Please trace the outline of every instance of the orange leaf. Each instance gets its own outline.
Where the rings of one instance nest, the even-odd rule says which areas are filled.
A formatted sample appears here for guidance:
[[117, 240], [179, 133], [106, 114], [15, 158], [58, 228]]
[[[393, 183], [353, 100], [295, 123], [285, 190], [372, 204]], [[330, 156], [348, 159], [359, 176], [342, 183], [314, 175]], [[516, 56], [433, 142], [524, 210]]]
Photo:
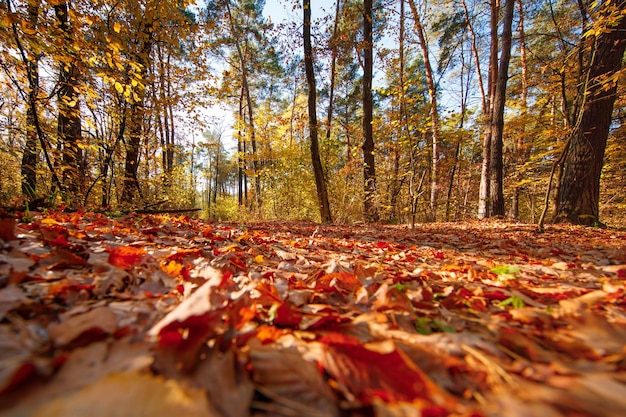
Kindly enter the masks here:
[[142, 262], [146, 254], [145, 250], [141, 248], [137, 248], [128, 246], [121, 246], [113, 249], [109, 251], [109, 257], [108, 262], [113, 265], [119, 268], [124, 269], [128, 269], [138, 265]]
[[167, 264], [162, 266], [161, 269], [168, 274], [173, 277], [176, 277], [180, 275], [183, 269], [183, 265], [175, 261], [171, 261]]

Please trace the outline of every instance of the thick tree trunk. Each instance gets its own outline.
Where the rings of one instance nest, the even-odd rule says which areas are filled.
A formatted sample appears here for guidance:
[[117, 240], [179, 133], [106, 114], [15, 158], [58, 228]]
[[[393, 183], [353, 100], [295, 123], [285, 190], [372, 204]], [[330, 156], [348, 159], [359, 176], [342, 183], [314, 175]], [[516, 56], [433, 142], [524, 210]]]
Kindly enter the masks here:
[[490, 181], [490, 214], [493, 216], [505, 216], [505, 210], [503, 190], [503, 140], [504, 118], [504, 110], [506, 98], [506, 92], [508, 77], [508, 70], [511, 53], [512, 39], [512, 25], [515, 0], [506, 0], [503, 21], [502, 44], [495, 92], [493, 105], [491, 150], [489, 167]]
[[316, 108], [316, 84], [313, 61], [313, 53], [311, 41], [311, 5], [310, 0], [303, 0], [303, 7], [304, 15], [303, 26], [304, 48], [304, 55], [305, 69], [308, 87], [308, 106], [309, 122], [310, 144], [310, 150], [317, 193], [318, 203], [320, 210], [321, 220], [325, 223], [332, 223], [332, 218], [329, 203], [327, 190], [319, 151], [318, 130]]
[[[586, 225], [593, 225], [600, 222], [599, 211], [599, 201], [600, 179], [605, 151], [617, 89], [617, 81], [615, 76], [622, 67], [622, 60], [626, 46], [626, 17], [613, 15], [616, 25], [601, 32], [595, 39], [595, 50], [589, 71], [585, 94], [585, 100], [581, 115], [573, 133], [565, 159], [558, 197], [557, 220]], [[623, 13], [626, 8], [626, 0], [621, 0], [615, 5], [618, 12]], [[600, 19], [607, 19], [608, 12], [605, 5]]]
[[373, 100], [372, 89], [373, 67], [373, 38], [372, 34], [373, 10], [372, 0], [364, 0], [364, 13], [363, 17], [364, 43], [363, 53], [364, 57], [363, 92], [363, 119], [362, 123], [364, 140], [362, 146], [364, 161], [364, 217], [367, 222], [375, 222], [379, 220], [378, 211], [376, 201], [376, 181], [373, 130]]

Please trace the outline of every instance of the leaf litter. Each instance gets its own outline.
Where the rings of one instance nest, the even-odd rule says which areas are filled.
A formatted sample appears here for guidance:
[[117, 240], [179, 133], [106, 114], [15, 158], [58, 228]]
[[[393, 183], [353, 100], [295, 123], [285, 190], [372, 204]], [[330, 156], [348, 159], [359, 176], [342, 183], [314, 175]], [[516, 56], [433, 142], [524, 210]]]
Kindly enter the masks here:
[[421, 225], [414, 230], [402, 226], [366, 225], [341, 226], [296, 222], [236, 224], [210, 224], [186, 217], [158, 216], [110, 218], [100, 214], [52, 212], [33, 216], [32, 223], [0, 222], [0, 416], [105, 415], [128, 416], [306, 416], [626, 416], [626, 232], [556, 225], [539, 235], [531, 225], [495, 221]]

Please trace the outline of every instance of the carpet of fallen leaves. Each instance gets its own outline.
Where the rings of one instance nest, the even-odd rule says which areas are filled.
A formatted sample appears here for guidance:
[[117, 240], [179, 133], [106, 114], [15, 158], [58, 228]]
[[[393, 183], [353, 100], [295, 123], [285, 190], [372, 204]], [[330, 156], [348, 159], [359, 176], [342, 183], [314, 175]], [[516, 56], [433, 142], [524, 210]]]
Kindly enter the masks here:
[[227, 417], [252, 416], [625, 416], [626, 408], [626, 232], [550, 225], [545, 233], [536, 233], [532, 225], [498, 222], [419, 225], [414, 231], [404, 226], [346, 226], [297, 223], [210, 224], [186, 217], [157, 216], [110, 218], [100, 214], [60, 212], [34, 216], [28, 224], [4, 218], [0, 224], [0, 416], [216, 416]]

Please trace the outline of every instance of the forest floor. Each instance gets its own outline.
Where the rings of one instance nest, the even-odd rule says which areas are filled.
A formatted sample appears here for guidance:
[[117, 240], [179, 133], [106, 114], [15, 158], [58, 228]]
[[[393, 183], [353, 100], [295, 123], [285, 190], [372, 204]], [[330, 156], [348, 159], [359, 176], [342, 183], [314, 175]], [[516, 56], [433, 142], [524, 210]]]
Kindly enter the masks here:
[[497, 222], [428, 224], [415, 227], [359, 225], [346, 226], [291, 222], [236, 224], [208, 224], [185, 217], [145, 216], [110, 218], [100, 214], [59, 212], [33, 216], [31, 223], [0, 222], [0, 416], [170, 416], [449, 416], [626, 416], [626, 232], [550, 224], [542, 234], [531, 225]]

